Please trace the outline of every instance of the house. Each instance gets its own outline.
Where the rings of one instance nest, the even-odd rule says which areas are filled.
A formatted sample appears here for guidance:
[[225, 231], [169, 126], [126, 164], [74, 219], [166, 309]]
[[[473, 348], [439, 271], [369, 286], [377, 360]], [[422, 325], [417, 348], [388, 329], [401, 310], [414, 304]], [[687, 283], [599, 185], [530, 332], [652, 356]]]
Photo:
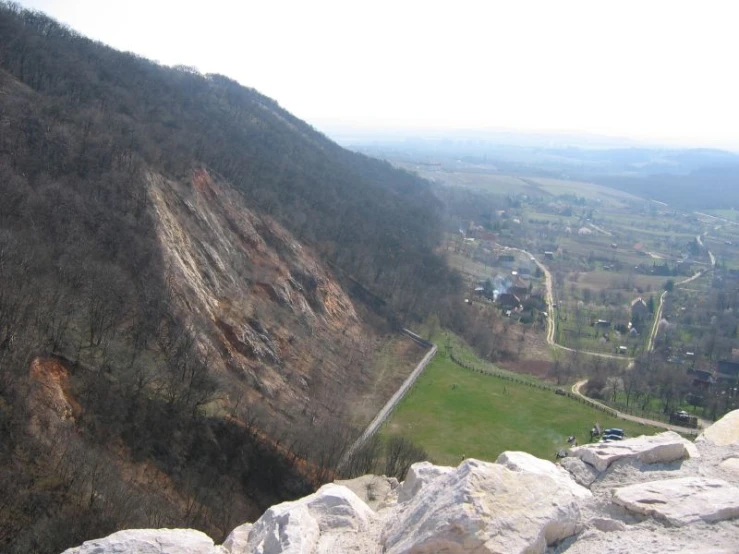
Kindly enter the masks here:
[[504, 254], [499, 256], [497, 260], [497, 264], [502, 266], [508, 269], [512, 269], [515, 261], [515, 256], [510, 254]]
[[497, 301], [500, 306], [506, 310], [517, 309], [521, 307], [521, 302], [519, 298], [514, 294], [507, 292], [498, 296]]
[[520, 298], [527, 296], [529, 292], [529, 284], [516, 276], [508, 290], [506, 291], [515, 295]]
[[710, 388], [710, 386], [716, 383], [716, 379], [712, 372], [704, 370], [688, 369], [687, 374], [693, 378], [692, 385], [697, 388], [705, 389]]
[[545, 254], [545, 258], [549, 259], [553, 259], [554, 257], [554, 252], [552, 251], [545, 251], [544, 254]]
[[719, 361], [717, 367], [717, 380], [720, 381], [737, 382], [739, 379], [739, 362], [735, 361], [725, 360], [723, 361]]
[[631, 318], [632, 322], [639, 321], [645, 319], [649, 316], [649, 309], [647, 303], [640, 297], [632, 301], [631, 306]]

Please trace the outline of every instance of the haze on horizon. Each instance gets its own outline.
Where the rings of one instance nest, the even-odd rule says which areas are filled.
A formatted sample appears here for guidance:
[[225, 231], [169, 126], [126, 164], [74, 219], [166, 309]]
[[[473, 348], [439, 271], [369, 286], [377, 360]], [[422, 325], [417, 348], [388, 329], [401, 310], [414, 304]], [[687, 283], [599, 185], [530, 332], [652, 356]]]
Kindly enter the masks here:
[[137, 0], [102, 2], [95, 0], [21, 0], [21, 6], [38, 9], [94, 39], [166, 64], [194, 66], [203, 73], [222, 73], [275, 99], [282, 106], [321, 130], [341, 128], [426, 130], [453, 129], [585, 133], [672, 145], [720, 147], [739, 151], [739, 78], [733, 70], [733, 54], [739, 50], [739, 38], [734, 29], [739, 7], [730, 2], [632, 1], [609, 3], [587, 1], [457, 2], [343, 2], [327, 0], [308, 2], [264, 2]]

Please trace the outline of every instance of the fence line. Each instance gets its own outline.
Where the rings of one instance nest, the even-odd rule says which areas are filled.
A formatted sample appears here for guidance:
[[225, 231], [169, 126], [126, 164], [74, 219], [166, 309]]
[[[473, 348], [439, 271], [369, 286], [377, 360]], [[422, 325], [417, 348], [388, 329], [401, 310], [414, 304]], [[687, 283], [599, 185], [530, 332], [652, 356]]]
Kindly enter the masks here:
[[428, 364], [434, 357], [437, 352], [437, 346], [430, 342], [423, 339], [416, 334], [404, 328], [403, 333], [422, 346], [430, 346], [430, 350], [427, 352], [408, 377], [370, 423], [362, 434], [351, 446], [342, 458], [339, 464], [340, 469], [346, 464], [356, 450], [375, 434], [405, 395], [406, 395]]
[[[478, 368], [472, 365], [462, 361], [455, 357], [453, 353], [450, 353], [450, 359], [456, 364], [461, 367], [481, 374], [495, 377], [534, 388], [555, 392], [558, 387], [541, 383], [537, 383], [517, 378], [511, 375]], [[563, 390], [560, 394], [616, 418], [622, 419], [616, 410], [598, 404], [576, 395], [570, 391]]]

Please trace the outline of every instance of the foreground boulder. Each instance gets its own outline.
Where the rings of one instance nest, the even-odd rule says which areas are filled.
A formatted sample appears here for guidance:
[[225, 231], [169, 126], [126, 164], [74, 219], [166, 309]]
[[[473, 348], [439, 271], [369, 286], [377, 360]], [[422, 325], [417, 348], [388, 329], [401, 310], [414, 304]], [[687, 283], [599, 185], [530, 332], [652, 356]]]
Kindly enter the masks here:
[[579, 458], [601, 472], [606, 470], [613, 462], [623, 459], [634, 459], [646, 464], [667, 463], [699, 455], [697, 450], [693, 444], [673, 431], [669, 431], [653, 436], [644, 436], [618, 441], [589, 444], [571, 449], [570, 454]]
[[722, 480], [693, 477], [656, 481], [632, 485], [615, 490], [613, 498], [615, 503], [639, 514], [650, 515], [663, 519], [675, 526], [681, 526], [700, 521], [714, 522], [739, 517], [739, 489]]
[[420, 462], [412, 465], [407, 474], [406, 479], [399, 488], [398, 501], [402, 503], [411, 500], [419, 492], [430, 483], [439, 477], [453, 472], [454, 468], [446, 466], [436, 466], [428, 462]]
[[297, 554], [319, 552], [338, 552], [347, 551], [361, 543], [362, 534], [368, 531], [377, 518], [376, 514], [355, 494], [347, 488], [336, 484], [326, 484], [314, 494], [294, 502], [286, 502], [272, 507], [250, 528], [247, 541], [243, 548], [243, 553], [266, 554]]
[[88, 541], [78, 547], [66, 550], [64, 554], [124, 554], [217, 554], [222, 551], [214, 546], [213, 540], [202, 532], [186, 529], [141, 529], [139, 530], [126, 530], [115, 533], [105, 538]]
[[592, 493], [574, 480], [567, 471], [551, 462], [536, 457], [528, 453], [515, 451], [517, 452], [505, 452], [499, 456], [496, 462], [514, 471], [530, 473], [536, 475], [540, 475], [548, 477], [552, 479], [559, 485], [567, 489], [577, 498], [586, 499], [592, 498]]
[[[545, 470], [528, 471], [525, 467], [516, 472], [501, 465], [469, 459], [454, 470], [439, 477], [417, 493], [407, 504], [399, 506], [397, 514], [388, 523], [383, 534], [384, 551], [392, 554], [445, 552], [450, 554], [471, 552], [480, 553], [542, 553], [546, 546], [577, 533], [580, 520], [580, 509], [578, 498], [589, 496], [589, 492], [570, 480], [572, 484], [564, 486], [558, 477]], [[573, 492], [576, 487], [582, 488], [582, 495]]]
[[726, 415], [717, 422], [706, 429], [703, 432], [695, 441], [699, 443], [706, 441], [710, 442], [718, 446], [724, 446], [739, 445], [739, 410], [736, 410]]

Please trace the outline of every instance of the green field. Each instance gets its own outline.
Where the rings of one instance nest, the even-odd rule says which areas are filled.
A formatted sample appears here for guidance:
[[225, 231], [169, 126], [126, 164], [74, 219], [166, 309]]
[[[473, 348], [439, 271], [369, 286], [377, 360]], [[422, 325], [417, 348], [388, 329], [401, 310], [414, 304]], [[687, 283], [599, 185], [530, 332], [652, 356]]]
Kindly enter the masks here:
[[613, 418], [568, 397], [557, 395], [551, 390], [544, 390], [464, 369], [452, 362], [441, 350], [394, 413], [383, 431], [383, 436], [400, 435], [409, 438], [427, 451], [435, 463], [457, 465], [463, 456], [493, 461], [504, 450], [523, 450], [545, 459], [553, 459], [556, 451], [567, 446], [566, 439], [568, 435], [575, 435], [581, 445], [589, 439], [589, 431], [596, 421], [604, 427], [622, 427], [629, 436], [656, 433], [657, 429]]

